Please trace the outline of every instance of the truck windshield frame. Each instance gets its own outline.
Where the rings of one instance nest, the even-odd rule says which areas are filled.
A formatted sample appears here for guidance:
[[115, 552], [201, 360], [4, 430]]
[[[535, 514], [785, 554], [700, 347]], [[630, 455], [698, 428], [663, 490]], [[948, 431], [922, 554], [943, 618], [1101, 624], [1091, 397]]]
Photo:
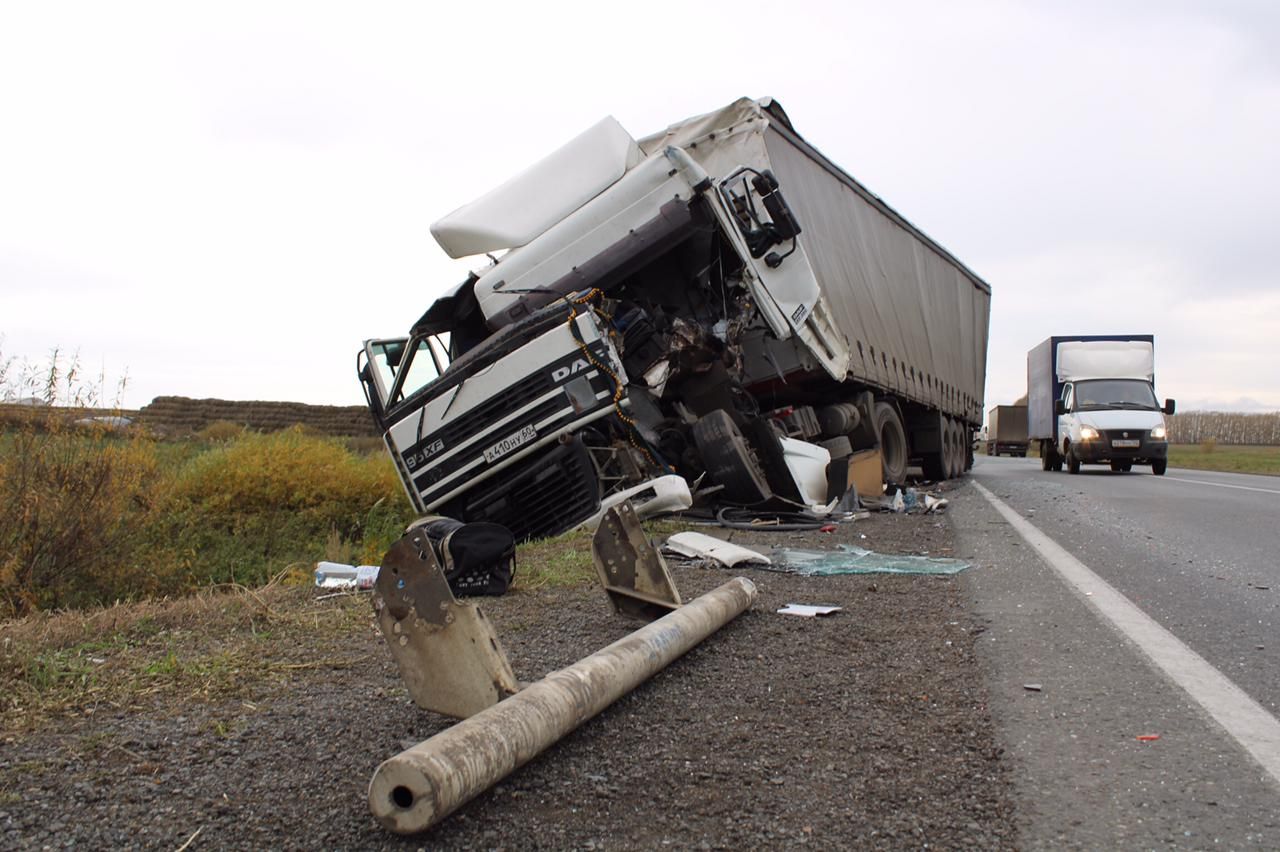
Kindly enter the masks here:
[[1159, 411], [1161, 407], [1158, 402], [1151, 384], [1141, 379], [1090, 379], [1073, 382], [1073, 391], [1072, 410], [1079, 411], [1114, 409], [1114, 408]]
[[419, 390], [439, 379], [446, 371], [450, 363], [449, 352], [449, 333], [425, 334], [402, 338], [370, 341], [366, 346], [366, 355], [373, 368], [371, 372], [384, 410], [390, 412]]

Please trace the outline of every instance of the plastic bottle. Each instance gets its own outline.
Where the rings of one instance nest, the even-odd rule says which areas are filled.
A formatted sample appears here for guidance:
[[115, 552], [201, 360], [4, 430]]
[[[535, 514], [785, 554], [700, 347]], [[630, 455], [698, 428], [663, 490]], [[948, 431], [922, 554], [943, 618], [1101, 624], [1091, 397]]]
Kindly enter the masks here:
[[372, 589], [378, 574], [379, 566], [367, 565], [354, 566], [347, 564], [322, 561], [316, 563], [314, 574], [316, 586], [324, 588], [348, 588], [360, 590]]

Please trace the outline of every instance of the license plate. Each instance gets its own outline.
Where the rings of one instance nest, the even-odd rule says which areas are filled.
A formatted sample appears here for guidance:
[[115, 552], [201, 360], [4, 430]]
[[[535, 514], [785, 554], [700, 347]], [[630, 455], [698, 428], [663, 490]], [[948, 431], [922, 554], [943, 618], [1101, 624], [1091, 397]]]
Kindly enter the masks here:
[[1138, 448], [1141, 443], [1139, 439], [1117, 439], [1112, 441], [1112, 446], [1115, 448]]
[[487, 463], [491, 463], [504, 456], [521, 446], [535, 439], [537, 434], [533, 426], [526, 426], [518, 432], [500, 441], [484, 450], [484, 457]]

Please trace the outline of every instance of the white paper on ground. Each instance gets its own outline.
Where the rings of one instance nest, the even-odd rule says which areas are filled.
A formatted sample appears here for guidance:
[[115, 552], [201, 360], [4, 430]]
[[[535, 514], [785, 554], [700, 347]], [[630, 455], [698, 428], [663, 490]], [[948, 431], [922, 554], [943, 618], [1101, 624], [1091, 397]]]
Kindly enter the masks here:
[[776, 611], [781, 614], [788, 614], [806, 617], [825, 616], [841, 610], [842, 608], [838, 606], [810, 605], [799, 604], [789, 604]]

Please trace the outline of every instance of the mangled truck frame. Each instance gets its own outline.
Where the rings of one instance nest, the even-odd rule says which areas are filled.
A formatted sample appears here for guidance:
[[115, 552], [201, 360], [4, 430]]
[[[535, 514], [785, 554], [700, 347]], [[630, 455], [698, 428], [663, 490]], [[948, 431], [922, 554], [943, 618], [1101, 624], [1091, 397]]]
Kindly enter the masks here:
[[452, 258], [487, 254], [492, 262], [431, 305], [405, 338], [367, 341], [357, 363], [369, 405], [416, 509], [467, 521], [499, 522], [521, 539], [554, 534], [595, 518], [625, 497], [638, 508], [687, 504], [689, 486], [715, 491], [718, 502], [754, 505], [780, 500], [813, 507], [843, 492], [851, 452], [878, 447], [886, 481], [901, 482], [913, 461], [933, 480], [958, 476], [972, 463], [970, 436], [982, 419], [990, 291], [986, 283], [800, 137], [777, 102], [745, 99], [637, 142], [613, 119], [605, 119], [527, 171], [431, 226], [437, 241]]

